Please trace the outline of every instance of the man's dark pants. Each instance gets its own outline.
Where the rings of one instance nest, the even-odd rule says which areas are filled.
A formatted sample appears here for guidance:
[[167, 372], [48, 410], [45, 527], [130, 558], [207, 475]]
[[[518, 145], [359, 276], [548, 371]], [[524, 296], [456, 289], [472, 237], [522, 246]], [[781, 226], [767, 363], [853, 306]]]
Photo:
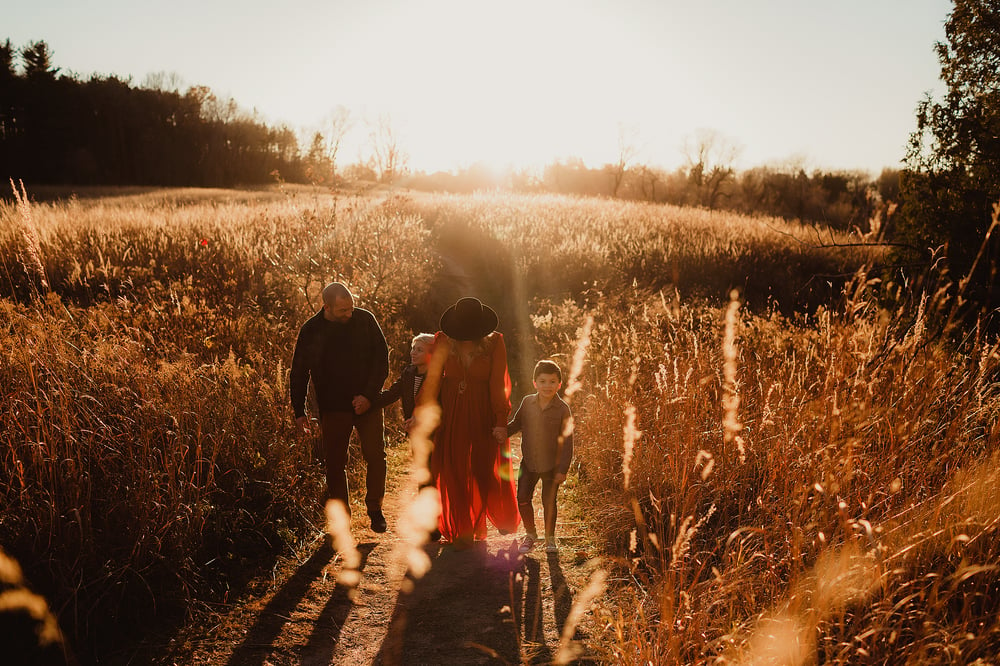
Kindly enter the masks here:
[[384, 496], [387, 472], [382, 409], [373, 406], [361, 415], [357, 415], [352, 412], [324, 412], [321, 416], [321, 425], [326, 461], [328, 496], [332, 499], [341, 499], [350, 513], [348, 482], [346, 470], [350, 438], [353, 429], [357, 428], [362, 454], [366, 462], [366, 507], [369, 514], [380, 512]]

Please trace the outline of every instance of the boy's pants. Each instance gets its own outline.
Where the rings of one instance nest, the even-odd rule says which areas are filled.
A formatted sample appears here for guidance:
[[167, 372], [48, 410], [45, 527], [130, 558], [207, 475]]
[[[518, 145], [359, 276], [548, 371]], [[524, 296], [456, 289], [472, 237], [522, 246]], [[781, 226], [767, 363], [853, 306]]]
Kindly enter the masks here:
[[346, 510], [350, 513], [348, 481], [346, 470], [351, 432], [357, 428], [362, 454], [366, 462], [366, 492], [365, 503], [369, 514], [380, 512], [385, 492], [387, 466], [384, 444], [384, 430], [382, 409], [374, 406], [359, 416], [351, 412], [324, 412], [321, 416], [321, 425], [326, 461], [328, 498], [343, 500]]
[[532, 498], [538, 482], [542, 480], [542, 500], [545, 536], [554, 536], [557, 516], [556, 493], [559, 484], [554, 481], [555, 469], [542, 473], [532, 472], [521, 465], [518, 471], [517, 498], [518, 507], [525, 530], [529, 534], [537, 536], [534, 517], [534, 508], [532, 504]]

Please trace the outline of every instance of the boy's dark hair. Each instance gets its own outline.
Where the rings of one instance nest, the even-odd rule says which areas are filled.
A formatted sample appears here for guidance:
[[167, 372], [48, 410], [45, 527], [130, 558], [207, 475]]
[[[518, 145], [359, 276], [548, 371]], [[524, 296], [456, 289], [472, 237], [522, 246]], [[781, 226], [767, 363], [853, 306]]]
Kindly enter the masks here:
[[540, 360], [535, 365], [533, 373], [533, 380], [537, 379], [540, 374], [555, 374], [561, 383], [562, 379], [562, 373], [558, 364], [550, 360]]

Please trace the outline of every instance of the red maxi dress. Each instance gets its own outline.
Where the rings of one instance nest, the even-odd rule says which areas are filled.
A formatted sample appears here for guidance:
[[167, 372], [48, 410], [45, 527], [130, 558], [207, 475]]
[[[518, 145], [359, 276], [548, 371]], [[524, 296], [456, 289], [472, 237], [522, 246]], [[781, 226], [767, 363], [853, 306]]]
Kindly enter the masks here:
[[[507, 366], [505, 344], [501, 333], [493, 332], [486, 337], [486, 354], [475, 356], [467, 368], [457, 355], [449, 353], [444, 362], [440, 388], [441, 421], [435, 434], [430, 466], [439, 491], [442, 511], [438, 526], [445, 541], [460, 542], [486, 539], [487, 520], [503, 533], [512, 533], [517, 529], [519, 521], [509, 439], [498, 442], [492, 433], [493, 427], [506, 427], [511, 407], [510, 400], [511, 384]], [[437, 332], [435, 346], [451, 348], [453, 341], [441, 332]]]

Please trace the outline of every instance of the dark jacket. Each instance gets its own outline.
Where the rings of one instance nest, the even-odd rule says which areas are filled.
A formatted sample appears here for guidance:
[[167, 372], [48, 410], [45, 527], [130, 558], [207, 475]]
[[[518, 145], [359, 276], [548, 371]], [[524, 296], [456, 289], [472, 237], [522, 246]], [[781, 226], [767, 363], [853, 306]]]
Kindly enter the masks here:
[[373, 314], [366, 310], [355, 308], [350, 320], [345, 323], [332, 322], [326, 319], [322, 310], [305, 322], [300, 330], [293, 355], [290, 377], [290, 392], [292, 405], [296, 417], [305, 416], [305, 401], [309, 379], [312, 380], [320, 412], [335, 411], [353, 411], [351, 401], [355, 395], [364, 395], [373, 405], [377, 403], [388, 372], [388, 348], [383, 334]]
[[383, 390], [377, 404], [381, 407], [388, 406], [397, 400], [401, 400], [403, 419], [412, 418], [415, 407], [414, 385], [417, 374], [417, 366], [410, 364], [403, 369], [399, 377], [387, 390]]

